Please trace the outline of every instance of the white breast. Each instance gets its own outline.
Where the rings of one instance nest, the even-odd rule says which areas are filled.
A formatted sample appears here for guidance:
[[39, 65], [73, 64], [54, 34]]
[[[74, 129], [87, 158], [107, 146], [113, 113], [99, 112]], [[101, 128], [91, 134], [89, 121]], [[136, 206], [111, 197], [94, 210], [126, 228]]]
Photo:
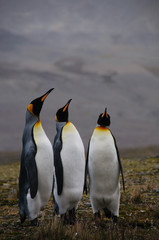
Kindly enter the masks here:
[[116, 187], [117, 187], [119, 178], [119, 167], [117, 155], [115, 146], [114, 144], [114, 140], [109, 130], [110, 129], [98, 127], [94, 130], [94, 132], [90, 141], [89, 152], [89, 156], [88, 165], [92, 191], [103, 192], [107, 191], [108, 192], [113, 192]]
[[83, 143], [80, 136], [78, 132], [73, 124], [69, 122], [64, 127], [62, 133], [62, 145], [63, 143], [61, 154], [62, 162], [64, 170], [64, 181], [65, 181], [64, 185], [68, 185], [68, 187], [79, 188], [80, 185], [83, 186], [84, 180], [84, 174], [85, 160], [85, 156]]
[[54, 195], [59, 207], [59, 213], [62, 214], [71, 209], [74, 208], [76, 209], [80, 200], [81, 200], [83, 192], [84, 181], [85, 169], [85, 155], [83, 143], [79, 134], [77, 130], [73, 124], [69, 122], [63, 127], [62, 134], [62, 144], [61, 157], [63, 168], [64, 181], [62, 194], [59, 196], [57, 193], [57, 185], [55, 180], [55, 184]]
[[53, 161], [53, 153], [52, 146], [43, 129], [39, 120], [34, 126], [33, 131], [33, 135], [35, 143], [37, 148], [37, 152], [35, 156], [36, 166], [37, 164], [38, 178], [38, 188], [36, 196], [32, 199], [30, 195], [30, 189], [28, 192], [27, 197], [27, 201], [30, 219], [35, 219], [39, 214], [41, 208], [46, 205], [49, 200], [52, 191], [53, 177], [53, 166], [54, 168]]
[[42, 127], [40, 122], [39, 122], [35, 124], [33, 133], [35, 142], [37, 147], [37, 152], [35, 157], [38, 170], [38, 190], [40, 194], [41, 198], [41, 199], [43, 202], [48, 201], [48, 196], [50, 196], [52, 189], [53, 169], [54, 165], [53, 164], [53, 152], [51, 143], [45, 133]]

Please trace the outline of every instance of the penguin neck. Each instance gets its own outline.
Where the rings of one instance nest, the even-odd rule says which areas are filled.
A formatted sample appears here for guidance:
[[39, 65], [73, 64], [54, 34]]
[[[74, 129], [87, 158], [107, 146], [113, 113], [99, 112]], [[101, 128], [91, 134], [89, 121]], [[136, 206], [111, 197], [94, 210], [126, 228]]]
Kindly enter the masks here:
[[40, 116], [39, 115], [37, 123], [41, 124]]
[[97, 123], [96, 128], [109, 129], [109, 127], [108, 126], [104, 126], [103, 124], [103, 126], [98, 124]]
[[40, 121], [40, 117], [38, 117], [32, 114], [27, 110], [26, 115], [26, 124], [33, 124], [34, 126], [35, 123]]
[[33, 115], [27, 110], [26, 115], [26, 120], [25, 127], [23, 133], [23, 145], [29, 140], [27, 139], [32, 139], [32, 134], [33, 128], [36, 123], [38, 123], [39, 118], [37, 116]]
[[63, 128], [68, 122], [57, 122], [56, 120], [56, 128], [57, 132]]

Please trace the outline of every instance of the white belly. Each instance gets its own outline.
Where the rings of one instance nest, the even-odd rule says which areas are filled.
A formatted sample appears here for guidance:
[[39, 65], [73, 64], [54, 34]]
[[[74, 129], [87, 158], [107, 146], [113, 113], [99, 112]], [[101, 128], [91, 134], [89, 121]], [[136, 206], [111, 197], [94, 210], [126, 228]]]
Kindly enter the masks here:
[[83, 143], [80, 136], [78, 132], [72, 123], [69, 122], [64, 126], [62, 134], [62, 141], [63, 143], [61, 152], [61, 156], [63, 168], [64, 180], [63, 186], [63, 190], [61, 196], [57, 195], [57, 187], [55, 183], [55, 197], [59, 207], [60, 214], [62, 214], [68, 210], [74, 208], [72, 207], [77, 207], [78, 203], [82, 197], [83, 191], [84, 180], [85, 168], [85, 155]]
[[34, 219], [34, 215], [38, 214], [42, 206], [44, 206], [49, 200], [52, 191], [53, 177], [54, 164], [53, 163], [53, 151], [52, 146], [43, 129], [40, 123], [38, 121], [34, 127], [33, 133], [36, 146], [37, 146], [37, 152], [35, 158], [37, 167], [38, 175], [38, 190], [36, 195], [34, 199], [31, 199], [30, 194], [27, 195], [29, 211], [31, 212], [31, 218]]
[[109, 204], [116, 199], [117, 206], [119, 201], [120, 195], [119, 191], [120, 187], [119, 178], [119, 173], [120, 173], [118, 160], [113, 138], [109, 130], [101, 130], [97, 128], [94, 132], [93, 134], [90, 142], [89, 153], [88, 168], [90, 181], [90, 195], [91, 201], [94, 206], [92, 207], [100, 209], [102, 208], [107, 204], [105, 203]]

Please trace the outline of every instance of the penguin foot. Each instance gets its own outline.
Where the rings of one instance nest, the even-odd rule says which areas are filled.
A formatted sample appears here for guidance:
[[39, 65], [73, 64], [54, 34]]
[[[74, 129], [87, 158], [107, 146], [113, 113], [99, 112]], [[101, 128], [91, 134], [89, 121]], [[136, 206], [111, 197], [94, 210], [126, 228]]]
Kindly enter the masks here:
[[69, 223], [70, 225], [74, 225], [76, 222], [76, 217], [75, 208], [71, 209], [73, 210], [69, 210]]
[[24, 223], [24, 222], [26, 218], [26, 214], [25, 213], [22, 215], [20, 215], [20, 218], [21, 224]]
[[112, 220], [113, 218], [113, 224], [116, 225], [118, 224], [118, 217], [113, 215]]
[[31, 221], [31, 226], [39, 226], [38, 221], [38, 219], [36, 218], [32, 220]]
[[101, 218], [100, 211], [96, 212], [94, 214], [95, 219], [97, 219]]
[[53, 212], [53, 217], [55, 217], [56, 216], [56, 212]]
[[94, 213], [95, 223], [96, 224], [98, 225], [100, 223], [101, 219], [100, 211]]
[[62, 213], [61, 218], [63, 225], [65, 225], [69, 223], [69, 221], [68, 221], [66, 213], [64, 214], [63, 215]]
[[110, 211], [106, 208], [102, 209], [104, 210], [105, 216], [107, 218], [111, 218], [112, 216], [111, 211]]

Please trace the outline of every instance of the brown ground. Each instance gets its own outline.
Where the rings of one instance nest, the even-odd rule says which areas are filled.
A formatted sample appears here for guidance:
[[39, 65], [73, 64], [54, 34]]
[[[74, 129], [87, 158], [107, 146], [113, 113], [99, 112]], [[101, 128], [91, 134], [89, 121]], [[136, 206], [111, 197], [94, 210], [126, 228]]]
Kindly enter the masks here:
[[[0, 157], [5, 159], [5, 164], [1, 164], [0, 173], [0, 192], [1, 196], [0, 205], [1, 205], [0, 212], [0, 239], [64, 239], [123, 239], [142, 239], [146, 240], [153, 239], [158, 239], [159, 235], [159, 186], [159, 163], [158, 148], [156, 147], [151, 148], [121, 151], [122, 160], [126, 184], [126, 192], [124, 193], [121, 186], [121, 199], [119, 223], [118, 227], [113, 228], [112, 222], [102, 215], [102, 219], [98, 222], [94, 221], [93, 215], [88, 195], [84, 195], [79, 205], [77, 212], [77, 217], [78, 221], [75, 226], [61, 225], [59, 216], [53, 219], [53, 204], [51, 199], [45, 208], [41, 211], [39, 219], [39, 227], [31, 227], [28, 220], [22, 225], [20, 224], [17, 204], [18, 188], [19, 164], [16, 160], [16, 156], [20, 157], [14, 153], [4, 154], [0, 154]], [[11, 163], [12, 156], [14, 161]]]

